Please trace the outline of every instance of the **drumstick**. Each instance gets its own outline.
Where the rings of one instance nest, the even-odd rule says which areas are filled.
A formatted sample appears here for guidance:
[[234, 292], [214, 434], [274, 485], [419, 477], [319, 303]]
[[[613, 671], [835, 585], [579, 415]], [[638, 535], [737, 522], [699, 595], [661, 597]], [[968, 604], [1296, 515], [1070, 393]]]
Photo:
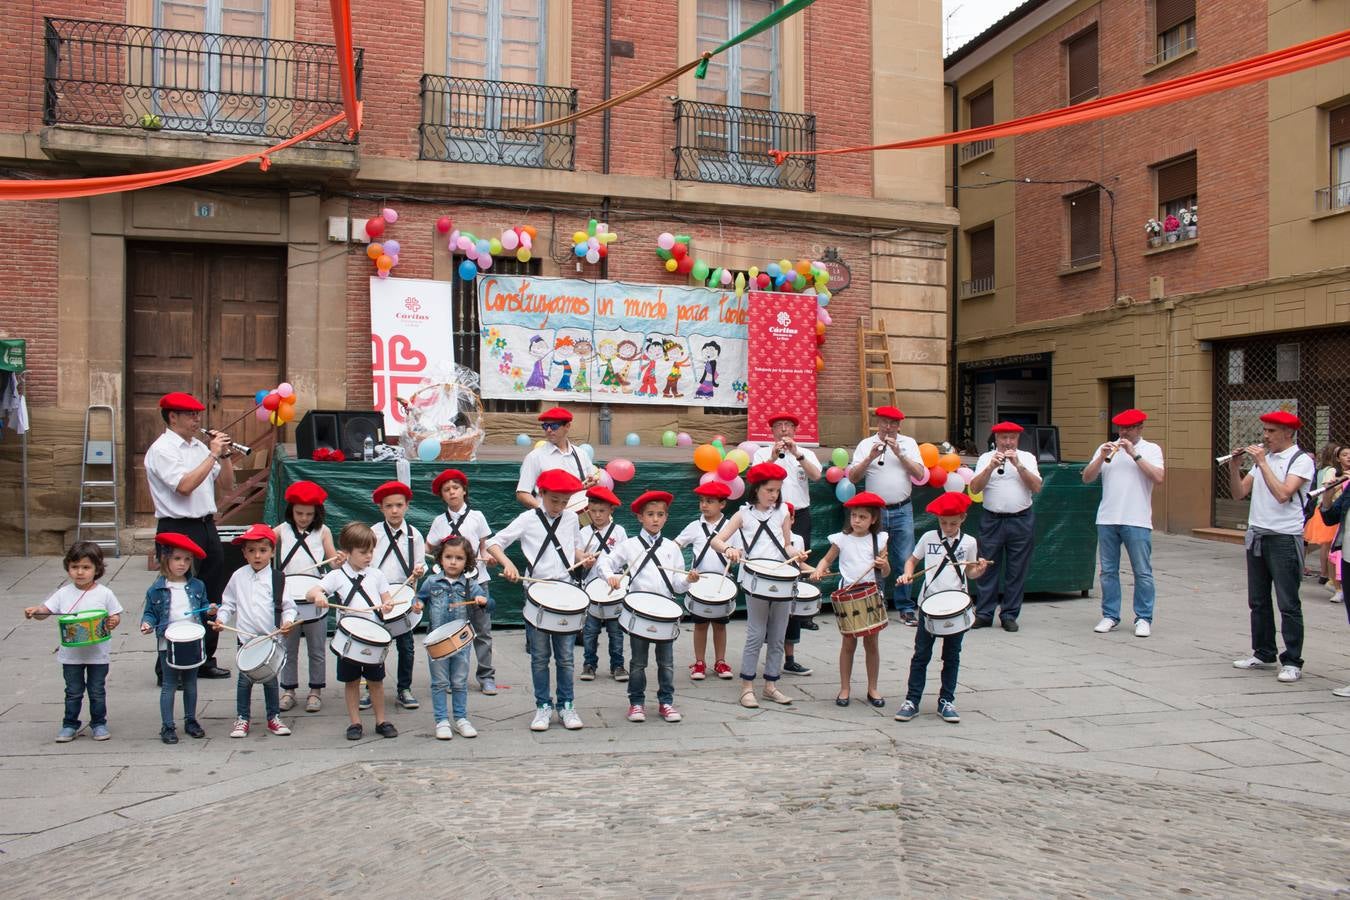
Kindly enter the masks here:
[[339, 558], [339, 554], [327, 559], [317, 562], [310, 566], [293, 572], [288, 572], [283, 574], [303, 574], [317, 569], [323, 566], [334, 562]]
[[658, 565], [654, 567], [674, 574], [685, 575], [687, 576], [691, 570], [677, 569]]
[[259, 636], [225, 624], [217, 622], [216, 625], [220, 629], [236, 633], [245, 637], [252, 638], [258, 637]]

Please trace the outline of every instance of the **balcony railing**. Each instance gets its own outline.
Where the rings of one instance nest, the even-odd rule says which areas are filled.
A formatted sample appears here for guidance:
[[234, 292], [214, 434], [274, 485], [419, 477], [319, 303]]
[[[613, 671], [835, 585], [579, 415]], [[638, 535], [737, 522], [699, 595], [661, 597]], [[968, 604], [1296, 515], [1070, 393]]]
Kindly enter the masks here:
[[987, 139], [972, 142], [960, 145], [960, 159], [962, 164], [994, 150], [994, 139]]
[[816, 122], [813, 114], [790, 113], [677, 99], [674, 103], [674, 117], [676, 126], [675, 179], [724, 184], [735, 184], [807, 191], [815, 190], [815, 161], [813, 157], [788, 157], [781, 166], [776, 166], [769, 150], [808, 151], [816, 148]]
[[540, 123], [577, 112], [578, 91], [574, 88], [423, 74], [421, 81], [420, 159], [563, 170], [575, 168], [575, 124], [534, 131], [520, 131], [521, 126]]
[[960, 284], [960, 298], [965, 299], [981, 294], [992, 292], [994, 289], [994, 276], [990, 275], [963, 281]]
[[1196, 36], [1193, 31], [1184, 37], [1176, 40], [1164, 40], [1164, 36], [1159, 36], [1159, 40], [1163, 42], [1156, 53], [1145, 62], [1148, 67], [1156, 66], [1175, 58], [1196, 48]]
[[1328, 212], [1350, 208], [1350, 182], [1342, 182], [1316, 191], [1316, 212]]
[[[46, 18], [45, 23], [45, 78], [44, 123], [284, 139], [309, 129], [342, 110], [338, 57], [334, 46], [265, 38], [196, 32], [92, 21]], [[347, 142], [345, 121], [318, 135], [312, 140], [336, 143]], [[360, 91], [362, 50], [355, 51], [356, 80]]]

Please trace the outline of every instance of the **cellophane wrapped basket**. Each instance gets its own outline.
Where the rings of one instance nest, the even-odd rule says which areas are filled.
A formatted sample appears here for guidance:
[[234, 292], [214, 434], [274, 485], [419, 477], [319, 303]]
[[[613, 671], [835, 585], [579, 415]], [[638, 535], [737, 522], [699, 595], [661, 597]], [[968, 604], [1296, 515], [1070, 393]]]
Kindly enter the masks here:
[[424, 380], [408, 398], [396, 398], [404, 413], [405, 425], [400, 442], [408, 459], [419, 459], [418, 448], [429, 437], [439, 441], [441, 449], [437, 459], [441, 461], [465, 461], [474, 459], [478, 447], [484, 439], [483, 408], [479, 393], [479, 379], [477, 374], [461, 366], [455, 365], [442, 372], [434, 373]]

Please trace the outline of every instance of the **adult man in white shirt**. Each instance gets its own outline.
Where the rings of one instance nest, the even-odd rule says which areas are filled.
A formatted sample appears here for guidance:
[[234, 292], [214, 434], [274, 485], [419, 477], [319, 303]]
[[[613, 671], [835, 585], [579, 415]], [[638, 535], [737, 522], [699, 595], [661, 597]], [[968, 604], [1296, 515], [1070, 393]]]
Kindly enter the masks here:
[[1142, 429], [1148, 415], [1139, 409], [1128, 409], [1114, 416], [1111, 421], [1118, 428], [1116, 441], [1102, 444], [1082, 474], [1083, 483], [1088, 484], [1101, 477], [1102, 494], [1096, 519], [1101, 569], [1102, 618], [1093, 631], [1106, 634], [1119, 624], [1122, 593], [1119, 574], [1120, 550], [1123, 543], [1129, 557], [1134, 579], [1133, 605], [1136, 637], [1150, 636], [1155, 602], [1155, 585], [1151, 568], [1152, 490], [1164, 481], [1164, 457], [1161, 447], [1142, 438]]
[[990, 627], [997, 609], [1004, 631], [1015, 632], [1020, 628], [1017, 621], [1022, 606], [1025, 581], [1033, 559], [1035, 528], [1033, 496], [1041, 490], [1042, 482], [1035, 455], [1018, 448], [1022, 427], [1015, 422], [1000, 422], [992, 428], [996, 448], [983, 454], [976, 463], [976, 474], [969, 487], [972, 494], [984, 493], [978, 539], [980, 554], [994, 563], [975, 581], [976, 611], [973, 628]]
[[[219, 606], [230, 573], [225, 570], [223, 549], [214, 522], [217, 486], [227, 491], [234, 486], [231, 440], [227, 434], [212, 431], [209, 444], [200, 442], [202, 403], [190, 394], [175, 392], [163, 396], [158, 403], [167, 429], [147, 450], [144, 459], [148, 485], [157, 518], [157, 533], [171, 532], [186, 535], [207, 553], [196, 572], [206, 588], [206, 599]], [[217, 665], [214, 657], [220, 634], [208, 628], [204, 640], [205, 661], [198, 671], [201, 678], [226, 678], [230, 671]]]
[[914, 479], [922, 478], [926, 471], [916, 443], [912, 438], [899, 434], [899, 426], [905, 415], [895, 406], [883, 406], [875, 410], [878, 421], [876, 434], [864, 439], [855, 450], [847, 476], [855, 484], [864, 484], [864, 489], [881, 497], [887, 503], [882, 512], [882, 527], [888, 534], [887, 548], [890, 555], [892, 575], [895, 579], [892, 596], [893, 608], [899, 612], [901, 623], [917, 628], [916, 604], [911, 597], [910, 585], [900, 583], [898, 576], [903, 572], [904, 563], [914, 547], [913, 511], [910, 503]]
[[[1303, 633], [1304, 629], [1299, 591], [1303, 562], [1303, 503], [1308, 485], [1315, 477], [1315, 463], [1311, 455], [1297, 447], [1295, 438], [1302, 425], [1298, 417], [1281, 409], [1261, 416], [1263, 443], [1235, 449], [1228, 463], [1231, 495], [1235, 500], [1251, 495], [1245, 543], [1252, 652], [1251, 656], [1232, 662], [1236, 669], [1266, 669], [1275, 666], [1277, 649], [1271, 591], [1273, 585], [1280, 613], [1285, 652], [1277, 657], [1281, 665], [1277, 680], [1290, 684], [1301, 678]], [[1250, 457], [1255, 467], [1243, 477], [1239, 471], [1240, 458]]]
[[540, 474], [545, 471], [561, 469], [575, 475], [583, 482], [583, 490], [598, 483], [598, 470], [587, 454], [569, 440], [569, 436], [573, 415], [562, 407], [554, 407], [539, 414], [538, 419], [544, 434], [545, 444], [528, 452], [523, 460], [516, 490], [516, 499], [527, 508], [537, 508], [541, 506], [535, 487]]

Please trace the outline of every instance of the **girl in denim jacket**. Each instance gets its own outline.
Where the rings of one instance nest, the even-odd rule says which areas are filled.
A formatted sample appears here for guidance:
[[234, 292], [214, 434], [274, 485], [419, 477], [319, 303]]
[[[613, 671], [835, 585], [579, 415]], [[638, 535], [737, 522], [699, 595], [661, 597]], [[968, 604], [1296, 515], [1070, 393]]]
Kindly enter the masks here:
[[215, 604], [208, 604], [204, 582], [192, 576], [193, 561], [206, 559], [205, 551], [188, 537], [173, 533], [160, 533], [156, 538], [161, 573], [147, 590], [141, 632], [148, 635], [153, 632], [157, 637], [160, 668], [162, 672], [160, 707], [162, 724], [161, 739], [165, 744], [176, 744], [178, 740], [173, 717], [174, 695], [180, 684], [183, 690], [184, 728], [189, 737], [202, 738], [206, 734], [196, 719], [197, 669], [177, 669], [169, 666], [166, 659], [167, 643], [165, 632], [169, 625], [178, 621], [196, 621], [206, 625], [206, 613], [215, 611]]
[[[423, 581], [417, 595], [427, 613], [429, 630], [433, 630], [455, 619], [467, 619], [462, 605], [472, 602], [484, 607], [487, 603], [487, 596], [473, 574], [477, 562], [475, 550], [470, 541], [459, 535], [453, 535], [440, 544], [435, 555], [442, 571]], [[467, 717], [468, 678], [470, 655], [466, 647], [448, 657], [437, 659], [428, 657], [436, 739], [451, 740], [455, 731], [465, 738], [477, 737], [477, 732]], [[454, 721], [452, 728], [446, 701], [447, 687], [451, 695]]]

